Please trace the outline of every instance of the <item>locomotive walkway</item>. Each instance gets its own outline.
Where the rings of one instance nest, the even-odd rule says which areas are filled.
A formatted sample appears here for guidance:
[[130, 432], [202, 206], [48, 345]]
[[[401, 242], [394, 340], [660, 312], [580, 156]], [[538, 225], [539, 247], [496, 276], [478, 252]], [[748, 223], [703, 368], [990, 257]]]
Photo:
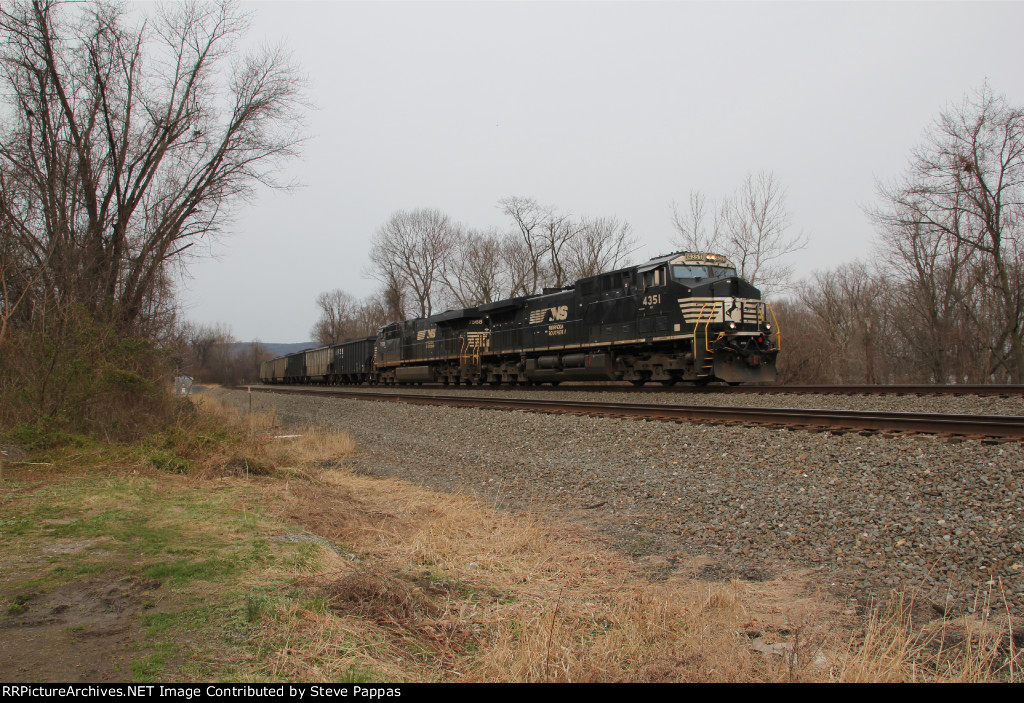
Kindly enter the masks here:
[[358, 391], [319, 387], [278, 387], [256, 386], [254, 390], [265, 392], [304, 394], [441, 406], [468, 407], [484, 409], [582, 415], [675, 422], [707, 422], [731, 424], [755, 424], [795, 429], [894, 433], [898, 434], [913, 433], [938, 434], [984, 439], [1024, 441], [1024, 417], [1000, 415], [964, 415], [939, 413], [863, 411], [853, 410], [699, 406], [633, 403], [608, 403], [596, 401], [546, 400], [539, 398], [487, 397], [477, 396], [362, 390]]

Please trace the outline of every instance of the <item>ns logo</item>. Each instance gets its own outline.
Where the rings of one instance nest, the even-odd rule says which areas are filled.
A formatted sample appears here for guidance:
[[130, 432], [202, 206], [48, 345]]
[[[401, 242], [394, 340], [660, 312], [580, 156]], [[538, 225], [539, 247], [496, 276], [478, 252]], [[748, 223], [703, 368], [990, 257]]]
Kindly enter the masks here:
[[530, 312], [530, 324], [541, 324], [547, 319], [549, 312], [552, 320], [563, 321], [567, 319], [568, 315], [568, 306], [558, 306], [556, 307], [546, 308]]

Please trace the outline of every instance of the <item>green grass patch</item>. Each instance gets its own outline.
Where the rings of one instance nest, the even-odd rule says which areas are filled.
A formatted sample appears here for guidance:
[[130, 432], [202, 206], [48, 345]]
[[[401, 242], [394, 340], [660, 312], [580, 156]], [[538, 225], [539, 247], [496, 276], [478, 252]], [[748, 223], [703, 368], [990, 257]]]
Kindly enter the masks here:
[[28, 610], [28, 602], [32, 599], [32, 594], [19, 594], [14, 597], [7, 610], [8, 614], [15, 615], [23, 613]]
[[17, 536], [27, 533], [32, 527], [32, 522], [27, 518], [16, 517], [12, 518], [0, 519], [0, 538]]
[[133, 682], [140, 683], [150, 683], [163, 680], [161, 677], [164, 672], [166, 667], [167, 659], [163, 653], [154, 653], [145, 656], [131, 664], [131, 668], [133, 676]]
[[70, 433], [59, 429], [44, 419], [35, 423], [19, 425], [3, 433], [0, 437], [5, 443], [13, 444], [26, 451], [51, 450], [61, 448], [73, 448], [77, 449], [101, 446], [97, 440], [86, 435]]
[[178, 474], [188, 474], [191, 468], [191, 462], [185, 458], [181, 457], [174, 453], [166, 450], [154, 449], [148, 454], [147, 459], [151, 465], [160, 470]]
[[[102, 467], [103, 473], [75, 472], [48, 479], [36, 472], [30, 481], [18, 478], [21, 488], [16, 500], [5, 502], [0, 535], [10, 555], [31, 555], [24, 568], [0, 557], [0, 615], [17, 618], [32, 610], [35, 601], [73, 592], [77, 582], [85, 592], [102, 593], [106, 584], [137, 584], [130, 592], [144, 594], [123, 603], [145, 636], [118, 674], [139, 683], [195, 677], [205, 680], [258, 679], [262, 676], [251, 664], [257, 647], [251, 634], [308, 596], [302, 589], [293, 589], [288, 576], [296, 567], [308, 572], [320, 562], [322, 548], [316, 544], [279, 541], [272, 536], [298, 531], [295, 526], [267, 519], [257, 503], [265, 498], [249, 485], [215, 485], [216, 490], [196, 490], [195, 484], [178, 477], [117, 472], [97, 457], [104, 457], [112, 464], [138, 465], [140, 448], [102, 448], [85, 461]], [[70, 627], [64, 632], [67, 637], [80, 636]], [[197, 652], [214, 652], [209, 656], [197, 657]], [[204, 442], [220, 442], [215, 435]]]
[[50, 575], [58, 579], [65, 581], [81, 576], [91, 574], [99, 574], [105, 572], [108, 568], [108, 564], [100, 562], [83, 563], [72, 565], [60, 565], [51, 570]]
[[169, 580], [178, 584], [194, 580], [213, 580], [235, 571], [235, 564], [222, 559], [209, 559], [196, 561], [185, 559], [162, 563], [148, 568], [144, 572], [147, 577], [162, 580]]
[[219, 609], [218, 605], [207, 605], [195, 604], [170, 612], [145, 612], [140, 617], [140, 622], [146, 631], [147, 637], [157, 637], [175, 629], [188, 630], [202, 627], [208, 624], [216, 618]]

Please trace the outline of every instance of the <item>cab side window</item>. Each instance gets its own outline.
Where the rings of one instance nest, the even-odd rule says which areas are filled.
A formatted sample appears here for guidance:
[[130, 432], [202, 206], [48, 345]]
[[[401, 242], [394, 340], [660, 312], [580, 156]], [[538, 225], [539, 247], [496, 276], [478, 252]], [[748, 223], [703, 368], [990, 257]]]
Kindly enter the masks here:
[[643, 273], [644, 286], [648, 288], [664, 285], [665, 281], [665, 270], [663, 266], [657, 268]]

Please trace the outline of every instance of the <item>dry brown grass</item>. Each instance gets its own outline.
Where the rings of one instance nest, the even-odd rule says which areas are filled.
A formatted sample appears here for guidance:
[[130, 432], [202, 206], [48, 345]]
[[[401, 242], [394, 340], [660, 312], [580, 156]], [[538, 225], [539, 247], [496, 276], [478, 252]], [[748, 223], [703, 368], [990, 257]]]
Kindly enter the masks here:
[[1001, 598], [993, 591], [975, 598], [973, 614], [956, 617], [939, 617], [922, 625], [915, 622], [913, 595], [897, 592], [886, 604], [871, 608], [863, 629], [853, 642], [838, 671], [837, 679], [847, 682], [902, 682], [935, 681], [949, 682], [1022, 681], [1021, 667], [1024, 662], [1020, 647], [1022, 636], [1019, 624], [1005, 614], [1000, 615], [990, 607]]
[[[353, 475], [343, 463], [356, 449], [349, 436], [308, 429], [281, 432], [274, 418], [237, 415], [232, 421], [251, 424], [254, 445], [290, 480], [257, 477], [267, 509], [336, 546], [319, 550], [316, 569], [299, 568], [291, 575], [320, 607], [287, 603], [261, 629], [261, 648], [269, 652], [253, 674], [302, 680], [373, 679], [431, 681], [823, 681], [1020, 680], [1018, 651], [1005, 626], [991, 620], [937, 620], [923, 627], [912, 624], [909, 606], [898, 599], [864, 619], [841, 614], [833, 602], [815, 593], [813, 572], [790, 573], [765, 583], [706, 583], [685, 568], [653, 578], [586, 528], [492, 508], [471, 497], [438, 493], [399, 480]], [[231, 410], [210, 408], [230, 420]]]
[[[788, 582], [758, 584], [759, 592], [742, 583], [707, 584], [681, 573], [657, 582], [645, 577], [621, 554], [598, 545], [594, 537], [571, 525], [545, 523], [532, 516], [497, 512], [467, 497], [434, 494], [398, 481], [331, 474], [323, 483], [343, 486], [351, 502], [347, 509], [324, 516], [312, 511], [304, 522], [308, 530], [347, 544], [363, 558], [356, 562], [329, 555], [326, 573], [311, 583], [328, 597], [329, 609], [302, 615], [312, 639], [328, 638], [304, 654], [293, 651], [281, 665], [298, 678], [354, 669], [377, 671], [388, 677], [423, 680], [504, 681], [645, 681], [820, 680], [829, 678], [828, 661], [821, 656], [824, 628], [812, 639], [807, 602], [797, 601], [791, 609], [756, 601], [765, 590], [788, 591]], [[329, 501], [331, 490], [292, 486], [286, 511], [293, 516], [303, 514], [300, 504], [315, 497]], [[334, 661], [325, 655], [339, 640], [377, 643], [370, 651], [361, 647]], [[817, 615], [827, 614], [830, 608], [816, 601]]]
[[200, 394], [195, 396], [191, 396], [191, 401], [204, 416], [214, 422], [236, 427], [242, 427], [255, 433], [268, 431], [278, 428], [278, 422], [274, 412], [244, 412], [233, 405], [225, 402], [213, 396]]

